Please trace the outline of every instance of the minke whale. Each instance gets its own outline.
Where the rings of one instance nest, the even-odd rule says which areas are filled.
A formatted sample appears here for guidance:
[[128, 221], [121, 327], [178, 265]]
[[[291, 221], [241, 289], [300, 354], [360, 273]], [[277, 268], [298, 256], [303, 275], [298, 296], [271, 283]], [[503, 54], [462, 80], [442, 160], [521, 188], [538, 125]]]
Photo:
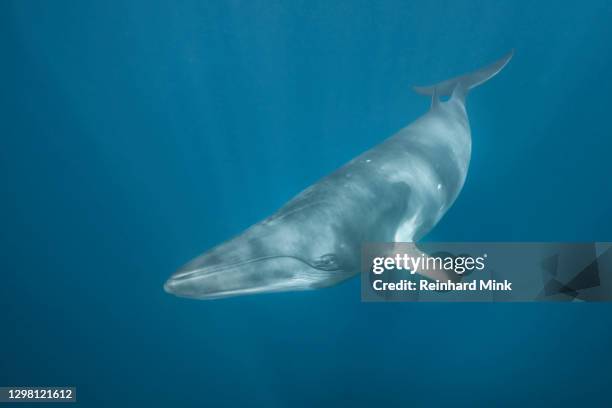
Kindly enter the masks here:
[[[465, 182], [471, 154], [471, 134], [465, 104], [468, 91], [492, 78], [508, 63], [512, 56], [511, 52], [497, 61], [476, 71], [429, 86], [413, 87], [418, 94], [431, 96], [431, 105], [427, 113], [380, 144], [362, 154], [300, 193], [272, 215], [249, 228], [238, 236], [209, 250], [186, 264], [169, 278], [164, 286], [166, 291], [177, 296], [200, 299], [211, 299], [248, 294], [315, 289], [336, 284], [359, 273], [362, 242], [416, 242], [432, 229], [454, 202]], [[444, 278], [435, 271], [428, 271], [431, 279]], [[442, 102], [441, 96], [450, 97]]]

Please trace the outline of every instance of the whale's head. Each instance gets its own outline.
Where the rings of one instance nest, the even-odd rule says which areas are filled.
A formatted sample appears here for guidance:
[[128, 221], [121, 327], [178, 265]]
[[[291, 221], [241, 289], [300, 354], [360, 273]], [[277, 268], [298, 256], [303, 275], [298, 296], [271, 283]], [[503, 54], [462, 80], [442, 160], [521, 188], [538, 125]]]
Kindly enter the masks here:
[[353, 275], [356, 270], [354, 253], [356, 249], [354, 245], [343, 241], [343, 235], [337, 231], [331, 223], [303, 223], [293, 217], [287, 217], [291, 219], [269, 219], [253, 226], [237, 237], [215, 247], [189, 262], [168, 279], [164, 286], [165, 291], [178, 296], [199, 299], [210, 299], [249, 294], [312, 289], [332, 285]]

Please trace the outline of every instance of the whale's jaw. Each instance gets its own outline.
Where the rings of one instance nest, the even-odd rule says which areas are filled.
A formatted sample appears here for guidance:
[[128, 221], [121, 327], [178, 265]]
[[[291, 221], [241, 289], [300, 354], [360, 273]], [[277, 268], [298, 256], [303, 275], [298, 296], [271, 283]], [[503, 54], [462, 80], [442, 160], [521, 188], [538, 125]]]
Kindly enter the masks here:
[[311, 266], [299, 258], [288, 256], [270, 256], [243, 261], [238, 263], [197, 268], [192, 270], [182, 270], [173, 275], [164, 285], [164, 290], [177, 296], [198, 299], [213, 299], [231, 296], [294, 290], [304, 290], [316, 287], [322, 276], [320, 270]]

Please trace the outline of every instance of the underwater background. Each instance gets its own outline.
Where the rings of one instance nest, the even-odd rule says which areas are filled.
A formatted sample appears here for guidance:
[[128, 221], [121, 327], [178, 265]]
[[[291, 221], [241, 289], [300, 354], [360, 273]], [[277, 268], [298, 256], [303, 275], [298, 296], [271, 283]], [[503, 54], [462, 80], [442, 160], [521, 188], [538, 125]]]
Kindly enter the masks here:
[[612, 3], [605, 1], [558, 2], [502, 1], [55, 1], [0, 1], [0, 179], [2, 186], [0, 244], [0, 385], [76, 386], [81, 406], [368, 406], [611, 406], [612, 305], [548, 303], [483, 304], [361, 303], [358, 278], [324, 290], [199, 301], [177, 298], [163, 292], [163, 282], [183, 263], [272, 213], [295, 194], [425, 113], [431, 101], [412, 92], [410, 86], [428, 84], [481, 67], [514, 48], [516, 56], [498, 76], [470, 93], [467, 106], [472, 127], [473, 155], [466, 184], [457, 201], [427, 239], [445, 241], [612, 241], [611, 133]]

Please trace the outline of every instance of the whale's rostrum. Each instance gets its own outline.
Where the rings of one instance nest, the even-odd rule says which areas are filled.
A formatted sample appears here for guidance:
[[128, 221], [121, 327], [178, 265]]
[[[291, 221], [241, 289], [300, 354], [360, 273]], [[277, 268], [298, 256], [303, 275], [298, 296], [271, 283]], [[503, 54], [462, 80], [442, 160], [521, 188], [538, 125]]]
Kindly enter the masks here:
[[[428, 112], [397, 133], [300, 193], [274, 214], [249, 228], [238, 236], [209, 250], [182, 267], [164, 285], [165, 291], [179, 296], [202, 299], [209, 299], [246, 294], [311, 289], [333, 285], [359, 273], [361, 243], [372, 242], [415, 242], [432, 229], [456, 199], [465, 181], [471, 154], [471, 137], [465, 102], [468, 91], [493, 77], [508, 63], [512, 56], [511, 52], [498, 61], [474, 72], [425, 87], [414, 87], [416, 93], [431, 95], [432, 103]], [[447, 101], [441, 101], [439, 96], [451, 96]], [[430, 271], [433, 279], [441, 277]], [[415, 253], [421, 254], [415, 245]]]

